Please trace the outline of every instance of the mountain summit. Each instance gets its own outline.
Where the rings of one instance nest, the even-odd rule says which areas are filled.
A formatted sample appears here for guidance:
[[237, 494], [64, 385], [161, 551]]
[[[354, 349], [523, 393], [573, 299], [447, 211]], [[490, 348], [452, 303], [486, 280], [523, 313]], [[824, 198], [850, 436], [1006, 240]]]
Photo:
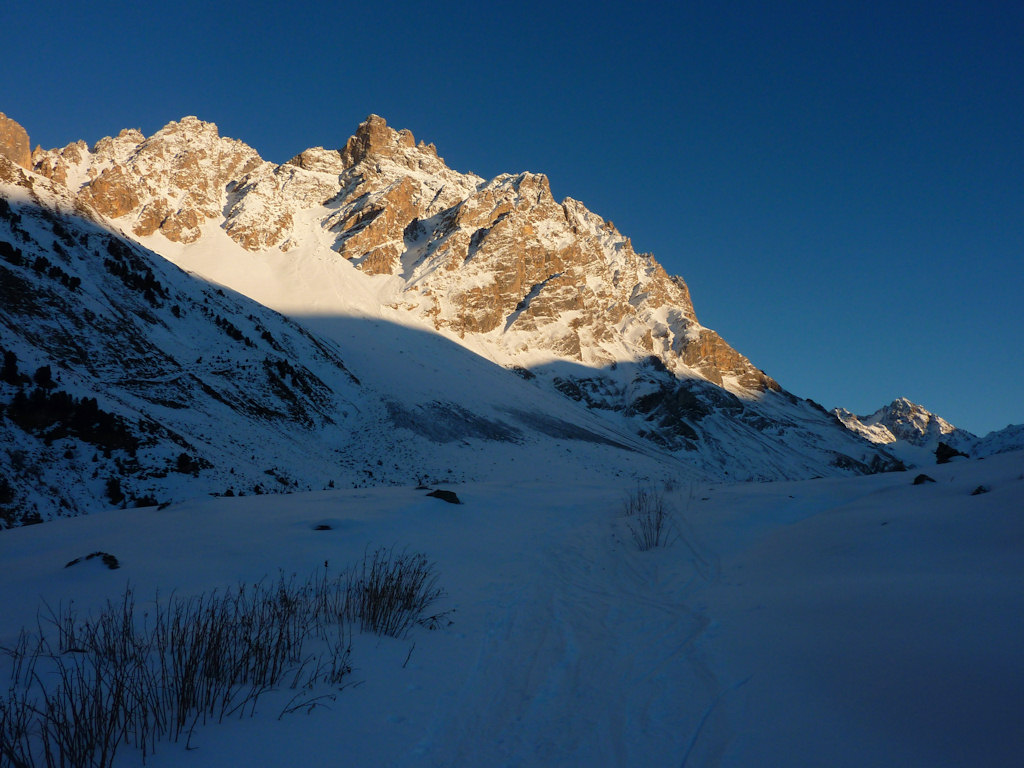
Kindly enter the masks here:
[[21, 125], [0, 112], [0, 155], [7, 158], [19, 166], [27, 169], [31, 167], [31, 155], [28, 134]]
[[886, 446], [906, 463], [915, 464], [931, 463], [940, 442], [958, 451], [973, 456], [985, 456], [1024, 448], [1024, 425], [1008, 425], [1005, 429], [992, 432], [982, 438], [956, 426], [920, 405], [902, 397], [868, 415], [858, 416], [844, 408], [835, 408], [832, 413], [849, 429], [873, 443]]
[[971, 433], [958, 428], [920, 405], [902, 397], [867, 416], [857, 416], [843, 408], [834, 409], [834, 413], [847, 427], [874, 443], [887, 444], [902, 441], [911, 445], [934, 450], [940, 440], [957, 448], [978, 439]]

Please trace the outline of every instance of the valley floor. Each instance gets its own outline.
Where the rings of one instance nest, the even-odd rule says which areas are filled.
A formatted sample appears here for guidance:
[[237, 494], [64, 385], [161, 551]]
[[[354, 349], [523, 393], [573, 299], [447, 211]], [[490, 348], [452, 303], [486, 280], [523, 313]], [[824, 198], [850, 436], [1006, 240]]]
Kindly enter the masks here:
[[[162, 744], [147, 765], [164, 766], [753, 766], [998, 766], [1016, 764], [1024, 747], [1024, 453], [928, 468], [936, 483], [912, 486], [913, 472], [852, 479], [683, 487], [668, 491], [679, 536], [669, 548], [638, 553], [621, 516], [628, 485], [560, 486], [514, 482], [454, 486], [464, 504], [449, 505], [418, 490], [390, 488], [191, 501], [160, 509], [113, 511], [0, 533], [0, 644], [10, 644], [21, 625], [34, 625], [40, 604], [74, 603], [84, 613], [131, 585], [140, 601], [172, 591], [189, 594], [283, 573], [307, 574], [358, 562], [367, 547], [383, 545], [425, 552], [437, 565], [453, 623], [433, 631], [418, 627], [406, 640], [355, 636], [352, 684], [324, 705], [278, 717], [293, 695], [284, 690], [262, 699], [256, 717], [200, 728], [186, 751], [184, 744]], [[64, 569], [64, 563], [99, 549], [116, 555], [123, 568], [107, 571], [97, 559]], [[137, 765], [140, 757], [126, 749], [118, 764]]]

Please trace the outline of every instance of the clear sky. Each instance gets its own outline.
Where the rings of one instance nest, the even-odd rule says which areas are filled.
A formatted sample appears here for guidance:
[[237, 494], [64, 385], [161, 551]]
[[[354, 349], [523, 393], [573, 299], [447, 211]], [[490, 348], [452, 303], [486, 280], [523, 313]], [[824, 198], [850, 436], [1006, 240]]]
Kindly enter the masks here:
[[1024, 10], [1022, 2], [639, 2], [615, 4], [560, 2], [179, 2], [171, 4], [8, 0], [0, 11], [0, 44], [6, 66], [0, 82], [0, 110], [25, 125], [34, 144], [53, 147], [81, 138], [91, 142], [129, 126], [151, 133], [169, 121], [193, 113], [280, 163], [309, 146], [339, 147], [369, 112], [434, 144], [450, 166], [488, 176], [522, 170], [545, 172], [557, 197], [572, 196], [606, 218], [690, 285], [698, 317], [795, 394], [864, 414], [902, 395], [979, 434], [1024, 420]]

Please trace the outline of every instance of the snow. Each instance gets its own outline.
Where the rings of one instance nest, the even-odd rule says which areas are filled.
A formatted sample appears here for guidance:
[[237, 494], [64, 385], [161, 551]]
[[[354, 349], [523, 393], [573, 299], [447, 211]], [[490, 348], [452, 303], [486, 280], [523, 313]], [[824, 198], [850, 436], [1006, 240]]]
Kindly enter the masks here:
[[[173, 591], [183, 596], [282, 573], [306, 574], [355, 562], [368, 546], [393, 545], [423, 552], [437, 565], [454, 623], [432, 632], [418, 627], [406, 640], [355, 637], [353, 684], [311, 710], [279, 716], [292, 692], [280, 691], [261, 699], [255, 718], [199, 728], [190, 745], [161, 743], [151, 766], [296, 765], [450, 766], [477, 765], [699, 766], [808, 765], [1001, 766], [1015, 764], [1024, 748], [1024, 596], [1024, 452], [931, 468], [935, 483], [914, 487], [910, 473], [771, 484], [681, 484], [667, 492], [679, 536], [671, 547], [640, 554], [630, 542], [620, 510], [631, 486], [615, 478], [530, 482], [539, 466], [509, 464], [506, 479], [454, 487], [464, 504], [452, 506], [409, 487], [186, 501], [166, 508], [111, 511], [2, 532], [0, 550], [6, 588], [0, 592], [0, 644], [11, 643], [20, 625], [33, 625], [40, 605], [74, 602], [85, 613], [132, 585], [140, 601]], [[111, 572], [90, 561], [66, 570], [64, 563], [98, 549], [116, 555], [123, 568]], [[138, 755], [124, 751], [118, 765], [138, 765]], [[978, 484], [992, 491], [972, 497]]]

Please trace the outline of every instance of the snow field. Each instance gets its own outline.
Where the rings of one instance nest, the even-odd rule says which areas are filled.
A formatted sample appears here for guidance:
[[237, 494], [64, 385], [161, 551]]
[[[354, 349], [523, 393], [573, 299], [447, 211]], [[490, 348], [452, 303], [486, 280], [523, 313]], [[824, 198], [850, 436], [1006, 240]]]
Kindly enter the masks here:
[[[199, 729], [188, 752], [182, 744], [161, 744], [149, 766], [306, 765], [407, 766], [506, 765], [510, 766], [1011, 765], [1024, 747], [1024, 664], [1019, 653], [1024, 636], [1024, 455], [1018, 453], [930, 468], [936, 483], [913, 487], [911, 473], [773, 484], [687, 485], [667, 493], [680, 537], [670, 548], [638, 553], [621, 516], [630, 487], [622, 482], [534, 483], [515, 479], [454, 487], [464, 504], [449, 505], [409, 487], [186, 501], [164, 509], [116, 510], [4, 532], [0, 544], [6, 588], [0, 593], [0, 644], [9, 644], [20, 626], [33, 623], [40, 604], [73, 601], [85, 613], [131, 584], [140, 603], [158, 592], [186, 595], [264, 577], [345, 567], [379, 544], [423, 552], [436, 564], [453, 624], [434, 631], [418, 628], [405, 640], [356, 635], [350, 686], [308, 711], [278, 716], [292, 695], [284, 690], [262, 698], [255, 718]], [[64, 563], [99, 549], [116, 555], [123, 568], [110, 572], [95, 559], [65, 570]], [[124, 752], [120, 765], [137, 765], [137, 756]], [[992, 491], [971, 496], [978, 484]]]

